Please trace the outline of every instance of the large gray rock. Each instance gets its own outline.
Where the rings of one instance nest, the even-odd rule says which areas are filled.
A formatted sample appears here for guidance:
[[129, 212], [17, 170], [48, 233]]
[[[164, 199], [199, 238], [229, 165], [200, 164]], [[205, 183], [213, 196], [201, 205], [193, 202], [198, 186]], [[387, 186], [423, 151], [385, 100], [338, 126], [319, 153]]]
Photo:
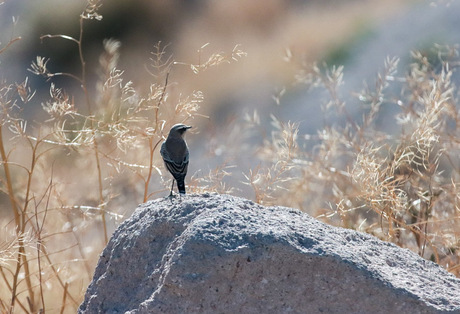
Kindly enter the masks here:
[[369, 235], [345, 229], [328, 226], [297, 210], [280, 207], [264, 207], [247, 200], [226, 195], [206, 194], [202, 195], [188, 195], [179, 199], [160, 199], [141, 205], [132, 216], [116, 230], [101, 257], [79, 313], [320, 313], [419, 313], [460, 312], [460, 281], [437, 265], [393, 244], [383, 242]]

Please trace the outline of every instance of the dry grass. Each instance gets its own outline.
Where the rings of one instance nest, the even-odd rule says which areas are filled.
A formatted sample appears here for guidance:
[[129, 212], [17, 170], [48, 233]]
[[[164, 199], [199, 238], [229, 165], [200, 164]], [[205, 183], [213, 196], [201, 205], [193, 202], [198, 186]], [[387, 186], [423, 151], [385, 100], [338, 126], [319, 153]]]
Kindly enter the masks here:
[[[48, 66], [54, 61], [38, 56], [29, 69], [31, 73], [41, 76], [50, 83], [50, 98], [41, 104], [46, 118], [27, 121], [22, 114], [22, 108], [36, 102], [27, 78], [22, 83], [0, 82], [0, 142], [2, 206], [0, 252], [0, 311], [5, 312], [75, 312], [83, 297], [99, 255], [111, 233], [124, 216], [126, 210], [167, 190], [169, 175], [164, 178], [158, 148], [170, 126], [178, 122], [192, 123], [203, 118], [200, 107], [205, 95], [196, 89], [184, 95], [180, 82], [173, 82], [170, 73], [173, 68], [187, 69], [191, 75], [199, 75], [212, 67], [239, 61], [246, 53], [235, 44], [228, 52], [211, 53], [205, 45], [196, 54], [195, 62], [180, 62], [173, 60], [166, 47], [159, 42], [150, 56], [148, 88], [139, 87], [125, 79], [124, 71], [118, 68], [120, 42], [106, 39], [98, 69], [87, 69], [82, 45], [88, 20], [99, 20], [100, 1], [91, 0], [81, 15], [78, 38], [57, 34], [44, 35], [42, 41], [71, 41], [80, 55], [80, 73], [51, 72]], [[228, 140], [248, 149], [260, 160], [260, 165], [250, 170], [237, 169], [226, 161], [204, 175], [192, 174], [187, 183], [191, 192], [214, 191], [239, 194], [225, 179], [235, 172], [244, 171], [245, 182], [259, 203], [287, 205], [307, 211], [329, 223], [370, 233], [408, 248], [438, 263], [456, 275], [460, 275], [459, 250], [459, 158], [457, 90], [450, 80], [459, 62], [458, 51], [453, 47], [437, 47], [433, 60], [413, 51], [413, 64], [398, 75], [398, 59], [388, 59], [373, 89], [365, 89], [356, 96], [365, 109], [363, 119], [358, 122], [348, 114], [345, 103], [338, 96], [337, 89], [343, 80], [342, 67], [287, 65], [296, 69], [295, 84], [326, 90], [330, 97], [322, 106], [325, 117], [345, 117], [341, 123], [327, 125], [315, 136], [300, 134], [296, 123], [281, 121], [272, 115], [272, 133], [266, 137], [260, 130], [260, 118], [256, 113], [228, 126]], [[381, 107], [392, 105], [400, 109], [395, 119], [401, 130], [390, 135], [379, 130], [376, 122], [381, 116]], [[79, 83], [81, 89], [75, 96], [52, 82], [58, 76]], [[247, 133], [260, 134], [263, 140], [259, 146], [253, 144]], [[0, 47], [0, 54], [9, 49], [20, 38], [11, 38], [10, 42]], [[88, 82], [88, 71], [100, 74], [97, 82]], [[209, 145], [216, 150], [230, 149], [218, 145], [211, 136]], [[399, 87], [396, 95], [391, 86]]]
[[[61, 34], [42, 35], [42, 40], [73, 42], [80, 57], [80, 73], [53, 72], [48, 69], [52, 60], [38, 56], [28, 70], [50, 82], [50, 98], [41, 104], [46, 118], [27, 121], [22, 117], [21, 108], [34, 102], [34, 96], [27, 79], [19, 84], [2, 82], [0, 88], [0, 107], [2, 111], [0, 127], [1, 189], [8, 200], [2, 200], [6, 213], [1, 221], [2, 239], [0, 246], [0, 307], [3, 312], [75, 312], [91, 279], [97, 257], [107, 242], [111, 233], [127, 209], [125, 205], [144, 202], [156, 194], [165, 190], [164, 185], [169, 178], [163, 179], [159, 146], [170, 127], [176, 123], [191, 123], [195, 119], [204, 117], [198, 113], [204, 96], [201, 91], [194, 91], [188, 95], [180, 94], [179, 82], [170, 82], [170, 72], [173, 67], [183, 67], [184, 63], [175, 62], [161, 43], [156, 45], [149, 61], [150, 84], [145, 90], [124, 79], [124, 72], [118, 66], [120, 43], [114, 40], [104, 40], [104, 52], [100, 57], [98, 70], [87, 69], [82, 44], [87, 20], [101, 20], [98, 10], [101, 5], [100, 1], [90, 1], [80, 16], [80, 33], [76, 38]], [[204, 60], [193, 64], [185, 64], [195, 74], [223, 63], [232, 63], [245, 55], [237, 46], [229, 53], [214, 53]], [[81, 86], [80, 94], [84, 97], [75, 97], [52, 82], [57, 77], [65, 77]], [[226, 175], [222, 169], [191, 181], [217, 190], [219, 176]], [[90, 88], [87, 78], [89, 70], [99, 73], [98, 81]], [[5, 51], [19, 39], [13, 38], [0, 52]], [[84, 103], [75, 103], [76, 99], [84, 99]]]
[[[363, 106], [364, 113], [361, 121], [353, 120], [347, 112], [345, 104], [337, 95], [337, 88], [342, 82], [342, 68], [333, 68], [313, 66], [301, 70], [296, 78], [298, 83], [307, 85], [311, 88], [324, 88], [331, 97], [322, 106], [325, 117], [336, 116], [342, 117], [338, 123], [327, 125], [314, 136], [300, 134], [294, 124], [276, 122], [272, 137], [266, 140], [258, 153], [263, 165], [246, 175], [247, 183], [253, 188], [256, 200], [267, 205], [273, 203], [300, 208], [329, 223], [370, 233], [384, 240], [409, 248], [423, 257], [434, 261], [458, 276], [460, 272], [459, 245], [460, 227], [459, 188], [459, 139], [458, 91], [451, 79], [459, 64], [459, 53], [456, 47], [435, 46], [430, 58], [418, 52], [411, 52], [413, 63], [398, 76], [398, 58], [386, 59], [384, 71], [377, 76], [374, 90], [366, 89], [358, 93], [356, 101]], [[380, 118], [382, 106], [390, 106], [397, 111], [394, 116], [385, 116], [385, 122], [399, 126], [399, 130], [389, 134], [379, 130], [376, 122]], [[312, 150], [301, 150], [297, 147], [312, 147]]]

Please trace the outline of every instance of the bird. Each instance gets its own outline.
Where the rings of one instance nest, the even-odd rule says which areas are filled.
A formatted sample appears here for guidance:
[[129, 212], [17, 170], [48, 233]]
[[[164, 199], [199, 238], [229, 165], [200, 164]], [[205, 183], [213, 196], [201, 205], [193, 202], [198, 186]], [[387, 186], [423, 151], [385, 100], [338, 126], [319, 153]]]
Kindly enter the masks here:
[[160, 153], [164, 161], [166, 167], [173, 177], [171, 189], [169, 197], [173, 196], [174, 181], [176, 181], [179, 194], [186, 194], [185, 185], [185, 177], [187, 173], [189, 161], [189, 152], [188, 147], [184, 138], [185, 132], [192, 127], [191, 126], [180, 124], [174, 124], [172, 127], [166, 140], [161, 145]]

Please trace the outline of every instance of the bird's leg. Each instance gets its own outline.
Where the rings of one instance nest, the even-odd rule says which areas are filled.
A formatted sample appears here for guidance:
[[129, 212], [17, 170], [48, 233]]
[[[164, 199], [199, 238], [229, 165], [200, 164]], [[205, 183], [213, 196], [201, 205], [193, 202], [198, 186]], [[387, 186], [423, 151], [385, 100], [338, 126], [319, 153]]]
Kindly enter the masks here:
[[172, 197], [173, 195], [173, 191], [175, 179], [174, 180], [173, 178], [172, 183], [171, 189], [169, 197]]

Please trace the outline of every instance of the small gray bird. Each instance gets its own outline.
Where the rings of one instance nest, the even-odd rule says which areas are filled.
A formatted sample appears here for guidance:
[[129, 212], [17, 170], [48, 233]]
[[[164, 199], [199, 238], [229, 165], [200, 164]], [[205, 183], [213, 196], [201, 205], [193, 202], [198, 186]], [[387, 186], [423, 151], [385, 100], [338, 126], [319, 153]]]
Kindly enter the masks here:
[[174, 179], [177, 183], [178, 190], [180, 194], [186, 194], [185, 187], [185, 182], [184, 182], [188, 167], [189, 159], [189, 153], [187, 145], [184, 139], [184, 135], [187, 129], [192, 127], [182, 124], [175, 124], [171, 129], [167, 138], [162, 144], [160, 152], [166, 167], [174, 178], [172, 183], [170, 195], [168, 196], [173, 196]]

